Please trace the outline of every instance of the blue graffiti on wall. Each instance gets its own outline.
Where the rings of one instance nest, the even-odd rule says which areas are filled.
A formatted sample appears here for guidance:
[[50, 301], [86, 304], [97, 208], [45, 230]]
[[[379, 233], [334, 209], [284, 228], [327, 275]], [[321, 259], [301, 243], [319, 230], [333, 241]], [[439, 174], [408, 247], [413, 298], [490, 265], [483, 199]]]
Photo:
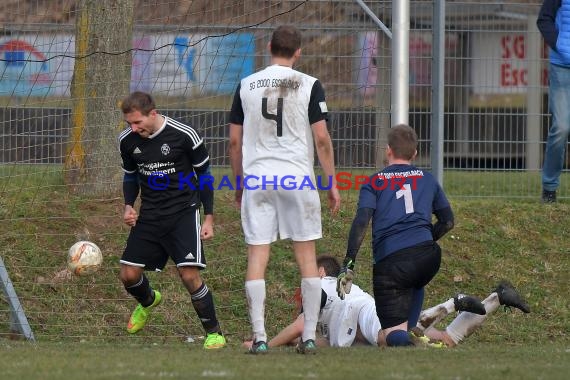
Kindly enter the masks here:
[[0, 95], [9, 96], [43, 96], [49, 94], [52, 80], [46, 56], [27, 42], [20, 40], [8, 40], [0, 45]]
[[211, 69], [206, 84], [206, 89], [211, 92], [216, 93], [233, 93], [241, 79], [253, 73], [254, 71], [255, 42], [253, 33], [241, 33], [239, 34], [231, 34], [226, 36], [210, 38], [207, 42], [208, 46], [207, 51], [214, 52], [208, 58], [208, 64]]
[[195, 81], [193, 66], [194, 68], [194, 61], [196, 54], [196, 49], [189, 46], [189, 42], [190, 42], [188, 37], [177, 36], [174, 41], [174, 47], [176, 51], [176, 57], [178, 65], [182, 67], [186, 72], [188, 81]]

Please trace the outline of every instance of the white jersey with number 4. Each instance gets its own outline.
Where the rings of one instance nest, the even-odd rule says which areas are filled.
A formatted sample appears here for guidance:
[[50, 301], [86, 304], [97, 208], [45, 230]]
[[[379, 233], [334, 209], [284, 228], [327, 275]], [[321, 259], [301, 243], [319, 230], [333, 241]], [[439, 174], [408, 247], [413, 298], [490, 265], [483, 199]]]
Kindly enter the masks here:
[[240, 106], [234, 101], [232, 108], [232, 120], [236, 120], [234, 115], [241, 112], [243, 119], [243, 139], [243, 166], [244, 176], [252, 175], [257, 176], [309, 176], [313, 181], [314, 153], [311, 124], [326, 119], [327, 110], [323, 88], [319, 81], [315, 78], [286, 66], [272, 65], [241, 80], [238, 94], [242, 109], [234, 110]]

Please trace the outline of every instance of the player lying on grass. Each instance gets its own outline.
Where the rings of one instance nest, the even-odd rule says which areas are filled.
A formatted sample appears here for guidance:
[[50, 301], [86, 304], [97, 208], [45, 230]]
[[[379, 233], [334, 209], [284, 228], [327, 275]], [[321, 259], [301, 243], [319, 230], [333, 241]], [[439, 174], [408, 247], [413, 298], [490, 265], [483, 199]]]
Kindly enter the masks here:
[[[317, 259], [321, 279], [322, 293], [321, 309], [319, 317], [320, 336], [316, 343], [323, 346], [346, 347], [357, 344], [378, 345], [381, 328], [376, 312], [374, 298], [355, 284], [352, 285], [351, 293], [345, 295], [345, 301], [339, 298], [336, 290], [337, 276], [340, 270], [340, 265], [335, 257], [328, 255], [320, 255]], [[417, 326], [409, 332], [415, 344], [425, 344], [436, 347], [453, 347], [465, 339], [481, 326], [485, 319], [502, 305], [517, 308], [526, 313], [530, 312], [529, 307], [516, 290], [509, 284], [504, 282], [499, 284], [493, 292], [481, 302], [475, 297], [459, 295], [422, 312]], [[269, 347], [274, 347], [295, 344], [303, 329], [304, 317], [302, 311], [297, 318], [269, 341]], [[452, 312], [462, 312], [443, 330], [438, 330], [434, 326]], [[249, 347], [252, 341], [245, 341], [244, 346]]]

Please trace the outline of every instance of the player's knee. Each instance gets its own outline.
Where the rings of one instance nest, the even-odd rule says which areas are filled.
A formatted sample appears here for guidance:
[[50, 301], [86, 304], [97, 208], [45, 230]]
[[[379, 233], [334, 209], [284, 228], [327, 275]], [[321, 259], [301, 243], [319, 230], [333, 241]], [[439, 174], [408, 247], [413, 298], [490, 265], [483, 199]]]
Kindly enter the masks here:
[[386, 342], [388, 346], [394, 347], [403, 346], [409, 346], [413, 345], [413, 343], [410, 339], [408, 332], [404, 330], [394, 330], [389, 333], [386, 338]]
[[178, 270], [179, 275], [182, 281], [186, 284], [200, 285], [202, 282], [199, 271], [196, 267], [179, 267]]
[[119, 274], [119, 278], [125, 287], [129, 287], [135, 285], [139, 282], [141, 281], [141, 271], [137, 269], [139, 268], [134, 268], [127, 266], [122, 266]]

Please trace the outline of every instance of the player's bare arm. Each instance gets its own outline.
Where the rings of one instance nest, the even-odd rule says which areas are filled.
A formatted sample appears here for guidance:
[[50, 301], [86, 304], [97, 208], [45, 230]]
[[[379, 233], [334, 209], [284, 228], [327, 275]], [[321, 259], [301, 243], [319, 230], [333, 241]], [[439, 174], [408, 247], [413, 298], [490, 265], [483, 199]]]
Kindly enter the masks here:
[[213, 179], [209, 167], [209, 160], [200, 166], [194, 167], [195, 172], [196, 172], [200, 186], [199, 193], [200, 191], [200, 199], [205, 217], [201, 226], [200, 235], [200, 240], [207, 240], [213, 238], [214, 234], [213, 225], [214, 227], [214, 202], [213, 185], [212, 183]]
[[[230, 123], [230, 138], [229, 149], [230, 163], [232, 170], [233, 178], [243, 177], [242, 156], [242, 148], [243, 130], [243, 126], [239, 124]], [[235, 195], [235, 202], [237, 207], [240, 208], [241, 206], [241, 200], [243, 192], [243, 189], [238, 189], [236, 186]]]
[[327, 129], [326, 120], [321, 120], [311, 125], [318, 158], [326, 177], [332, 179], [331, 187], [328, 192], [328, 206], [334, 216], [340, 208], [341, 198], [337, 187], [334, 163], [334, 153], [331, 139]]

